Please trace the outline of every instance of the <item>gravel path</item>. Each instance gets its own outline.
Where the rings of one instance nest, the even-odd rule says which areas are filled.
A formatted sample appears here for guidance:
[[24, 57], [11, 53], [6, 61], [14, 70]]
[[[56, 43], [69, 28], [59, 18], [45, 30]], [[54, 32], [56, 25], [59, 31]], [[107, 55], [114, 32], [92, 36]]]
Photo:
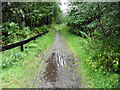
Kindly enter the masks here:
[[44, 66], [42, 70], [40, 70], [40, 72], [37, 77], [34, 81], [34, 87], [39, 88], [81, 88], [81, 85], [79, 77], [76, 75], [75, 70], [75, 68], [78, 66], [74, 63], [77, 62], [77, 58], [76, 60], [73, 55], [72, 55], [67, 47], [66, 43], [64, 42], [64, 38], [59, 34], [59, 30], [56, 30], [56, 34], [54, 43], [50, 49], [43, 55], [43, 54], [39, 56], [45, 57], [43, 58], [47, 61], [43, 62], [45, 63], [45, 68]]

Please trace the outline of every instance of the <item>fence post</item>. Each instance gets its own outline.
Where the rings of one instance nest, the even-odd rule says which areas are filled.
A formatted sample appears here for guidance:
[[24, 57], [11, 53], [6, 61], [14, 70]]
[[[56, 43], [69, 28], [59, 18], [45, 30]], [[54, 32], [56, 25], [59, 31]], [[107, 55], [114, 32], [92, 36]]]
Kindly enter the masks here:
[[21, 47], [21, 51], [24, 51], [24, 48], [22, 44]]

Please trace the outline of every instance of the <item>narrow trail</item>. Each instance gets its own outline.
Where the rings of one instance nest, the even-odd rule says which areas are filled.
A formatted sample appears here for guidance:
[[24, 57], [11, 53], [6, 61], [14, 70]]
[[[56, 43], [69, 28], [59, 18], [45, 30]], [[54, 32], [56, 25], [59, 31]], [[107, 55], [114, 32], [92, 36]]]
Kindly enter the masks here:
[[70, 52], [68, 48], [67, 47], [66, 43], [64, 42], [63, 37], [59, 34], [59, 30], [57, 28], [56, 33], [55, 39], [54, 43], [50, 49], [47, 53], [47, 56], [44, 69], [40, 71], [39, 75], [37, 77], [34, 81], [34, 86], [38, 88], [81, 88], [81, 85], [79, 77], [76, 74], [75, 69], [77, 65], [74, 63], [77, 61]]

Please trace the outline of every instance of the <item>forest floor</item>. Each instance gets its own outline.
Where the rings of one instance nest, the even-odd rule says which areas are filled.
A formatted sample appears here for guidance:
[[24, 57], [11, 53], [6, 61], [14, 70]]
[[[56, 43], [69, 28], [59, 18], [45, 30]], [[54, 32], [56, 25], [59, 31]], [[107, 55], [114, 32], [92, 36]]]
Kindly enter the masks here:
[[77, 60], [73, 54], [71, 53], [66, 44], [63, 36], [60, 34], [58, 29], [57, 28], [56, 33], [55, 40], [53, 44], [50, 48], [50, 49], [45, 52], [40, 54], [39, 57], [43, 57], [41, 58], [45, 60], [43, 63], [44, 65], [43, 69], [41, 69], [39, 73], [36, 78], [35, 78], [33, 83], [33, 87], [42, 88], [81, 88], [82, 86], [80, 80], [80, 75], [79, 77], [76, 73], [76, 68], [78, 65], [76, 64]]

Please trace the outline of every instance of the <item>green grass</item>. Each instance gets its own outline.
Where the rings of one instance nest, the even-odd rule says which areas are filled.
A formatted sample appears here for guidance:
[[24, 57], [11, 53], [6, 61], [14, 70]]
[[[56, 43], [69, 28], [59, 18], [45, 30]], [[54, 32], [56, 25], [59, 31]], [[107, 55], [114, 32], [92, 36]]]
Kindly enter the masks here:
[[40, 63], [45, 60], [42, 59], [42, 57], [36, 57], [42, 52], [46, 50], [52, 45], [54, 38], [55, 34], [55, 30], [56, 30], [53, 25], [50, 29], [50, 32], [45, 35], [42, 35], [44, 36], [38, 38], [34, 41], [29, 42], [29, 43], [24, 45], [25, 49], [22, 53], [20, 50], [20, 47], [17, 47], [13, 49], [6, 51], [2, 53], [2, 60], [3, 64], [2, 64], [4, 67], [2, 73], [2, 87], [5, 88], [17, 88], [34, 87], [33, 85], [32, 87], [33, 80], [36, 76], [40, 70], [43, 66], [44, 65]]
[[75, 54], [76, 57], [78, 57], [79, 61], [76, 63], [79, 64], [79, 68], [78, 66], [77, 69], [78, 76], [79, 74], [82, 82], [82, 86], [84, 87], [91, 88], [113, 88], [117, 87], [116, 88], [120, 87], [119, 78], [119, 74], [107, 72], [104, 67], [101, 66], [100, 68], [96, 68], [96, 64], [98, 63], [92, 61], [91, 59], [96, 53], [96, 52], [100, 52], [98, 48], [96, 51], [90, 47], [92, 46], [90, 45], [94, 45], [93, 47], [95, 48], [96, 47], [100, 48], [99, 45], [100, 44], [95, 44], [95, 46], [94, 44], [91, 39], [92, 38], [87, 38], [85, 39], [81, 37], [74, 35], [68, 32], [68, 27], [66, 27], [65, 25], [61, 25], [57, 27], [59, 28], [61, 34], [64, 36], [68, 46], [73, 54]]

